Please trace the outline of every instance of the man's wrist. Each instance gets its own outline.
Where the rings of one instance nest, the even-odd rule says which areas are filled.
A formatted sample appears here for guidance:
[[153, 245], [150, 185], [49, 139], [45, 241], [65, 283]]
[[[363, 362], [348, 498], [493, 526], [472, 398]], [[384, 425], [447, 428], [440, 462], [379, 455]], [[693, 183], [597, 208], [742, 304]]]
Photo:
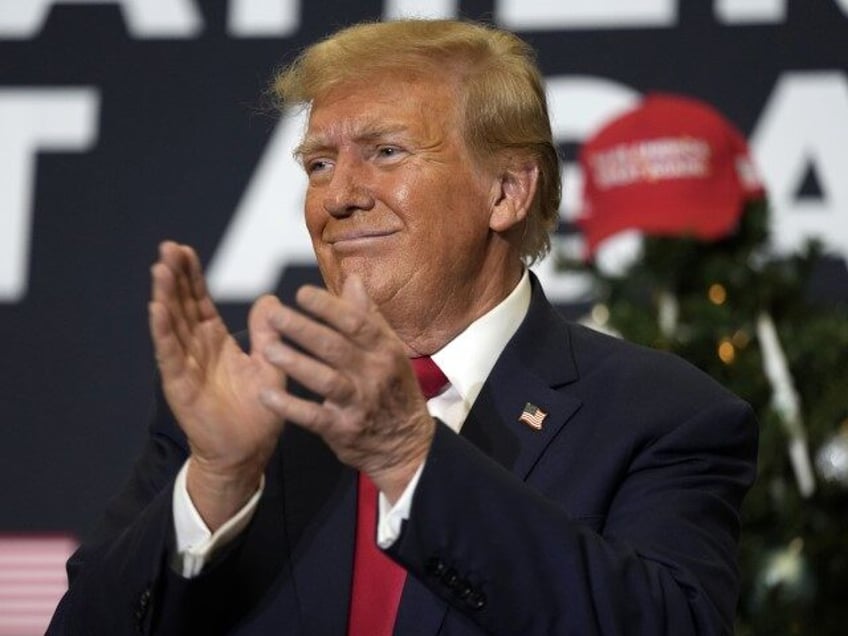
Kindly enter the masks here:
[[410, 482], [424, 463], [429, 452], [435, 432], [436, 425], [434, 419], [428, 415], [426, 422], [422, 422], [421, 433], [416, 436], [416, 441], [408, 451], [408, 456], [404, 461], [375, 472], [369, 475], [377, 488], [386, 498], [389, 504], [393, 506], [406, 490]]
[[402, 523], [410, 517], [413, 497], [424, 468], [424, 463], [422, 463], [411, 479], [400, 497], [394, 504], [390, 504], [385, 496], [381, 493], [378, 499], [378, 511], [377, 542], [380, 548], [387, 549], [397, 540], [401, 531]]
[[219, 550], [240, 535], [250, 522], [258, 505], [264, 486], [264, 475], [262, 476], [259, 489], [237, 513], [213, 533], [206, 525], [193, 503], [186, 487], [187, 470], [189, 462], [185, 462], [175, 481], [172, 501], [176, 541], [176, 551], [173, 556], [172, 567], [184, 577], [191, 578], [198, 575]]
[[214, 532], [238, 512], [255, 494], [260, 487], [264, 467], [246, 466], [238, 470], [224, 472], [212, 470], [196, 457], [192, 455], [188, 461], [186, 480], [187, 491], [197, 511], [210, 530]]

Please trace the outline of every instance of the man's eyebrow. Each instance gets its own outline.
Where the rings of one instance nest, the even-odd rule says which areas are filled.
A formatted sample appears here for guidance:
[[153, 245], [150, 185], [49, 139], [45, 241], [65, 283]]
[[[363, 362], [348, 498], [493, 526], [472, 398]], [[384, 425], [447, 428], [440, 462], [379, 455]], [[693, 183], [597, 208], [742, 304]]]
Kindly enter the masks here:
[[306, 137], [295, 148], [292, 154], [298, 161], [302, 161], [305, 156], [310, 154], [314, 154], [318, 152], [329, 148], [329, 144], [322, 139], [316, 138], [312, 138]]
[[[402, 124], [382, 124], [380, 125], [368, 125], [362, 126], [361, 131], [354, 134], [353, 139], [357, 142], [370, 142], [406, 131], [409, 126]], [[334, 145], [328, 138], [323, 135], [306, 136], [298, 146], [294, 149], [293, 154], [298, 160], [302, 160], [305, 155], [316, 154], [332, 149]]]

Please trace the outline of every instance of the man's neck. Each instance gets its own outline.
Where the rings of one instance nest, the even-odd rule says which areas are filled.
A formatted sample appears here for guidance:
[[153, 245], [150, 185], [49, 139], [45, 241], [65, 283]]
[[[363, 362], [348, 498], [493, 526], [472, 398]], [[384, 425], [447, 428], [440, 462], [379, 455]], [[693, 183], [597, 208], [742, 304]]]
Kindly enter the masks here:
[[417, 320], [405, 320], [402, 325], [393, 323], [390, 316], [386, 316], [405, 345], [409, 357], [430, 355], [442, 348], [475, 321], [498, 305], [513, 291], [523, 275], [524, 267], [519, 261], [516, 267], [505, 275], [478, 281], [467, 290], [445, 290], [434, 304], [433, 311], [423, 315], [416, 316]]

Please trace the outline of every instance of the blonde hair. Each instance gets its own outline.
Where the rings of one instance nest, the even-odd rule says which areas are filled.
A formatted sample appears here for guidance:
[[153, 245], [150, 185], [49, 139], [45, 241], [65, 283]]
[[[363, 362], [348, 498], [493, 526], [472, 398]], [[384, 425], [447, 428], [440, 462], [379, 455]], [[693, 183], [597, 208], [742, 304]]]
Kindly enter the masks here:
[[529, 264], [543, 257], [550, 250], [550, 233], [557, 223], [561, 191], [559, 160], [553, 143], [543, 83], [532, 47], [511, 33], [477, 23], [451, 20], [428, 20], [411, 19], [388, 22], [369, 22], [348, 27], [305, 49], [292, 64], [278, 72], [270, 89], [279, 106], [308, 105], [331, 89], [342, 84], [390, 74], [421, 74], [454, 80], [460, 92], [466, 142], [476, 158], [489, 163], [498, 158], [516, 156], [534, 161], [540, 170], [537, 190], [526, 220], [520, 247], [521, 257]]

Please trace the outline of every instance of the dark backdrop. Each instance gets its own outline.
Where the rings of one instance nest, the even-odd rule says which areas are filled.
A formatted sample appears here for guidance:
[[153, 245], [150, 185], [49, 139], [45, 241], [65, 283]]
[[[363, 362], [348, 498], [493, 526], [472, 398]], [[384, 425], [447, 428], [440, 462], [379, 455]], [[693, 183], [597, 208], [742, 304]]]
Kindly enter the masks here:
[[[242, 328], [250, 298], [270, 288], [288, 299], [297, 284], [317, 278], [299, 220], [301, 177], [287, 153], [297, 134], [296, 120], [278, 124], [260, 97], [275, 66], [290, 59], [302, 46], [350, 21], [392, 15], [408, 3], [260, 0], [209, 2], [141, 0], [105, 3], [0, 0], [0, 424], [0, 532], [85, 532], [127, 475], [145, 433], [154, 368], [146, 327], [148, 271], [160, 239], [172, 238], [194, 244], [211, 269], [212, 286], [232, 329]], [[848, 47], [847, 0], [727, 0], [461, 1], [419, 2], [418, 11], [487, 19], [517, 31], [536, 46], [550, 89], [557, 137], [567, 162], [561, 238], [569, 234], [581, 182], [572, 162], [581, 138], [651, 89], [685, 93], [713, 103], [748, 136], [772, 200], [775, 251], [788, 254], [810, 236], [824, 237], [832, 251], [819, 286], [825, 294], [844, 295], [848, 284]], [[539, 270], [562, 310], [577, 315], [591, 298], [582, 278], [555, 271], [551, 261]]]

